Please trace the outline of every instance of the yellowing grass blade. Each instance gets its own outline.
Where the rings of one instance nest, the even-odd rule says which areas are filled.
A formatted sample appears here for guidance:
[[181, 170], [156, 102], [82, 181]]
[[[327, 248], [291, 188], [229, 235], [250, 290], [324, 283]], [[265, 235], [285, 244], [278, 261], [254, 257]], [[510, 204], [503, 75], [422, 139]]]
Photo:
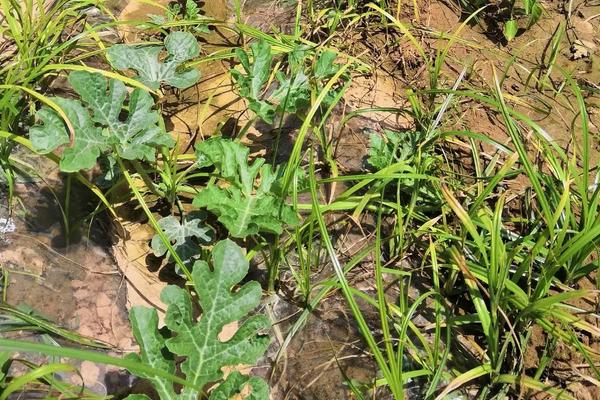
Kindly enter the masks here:
[[434, 400], [442, 400], [446, 395], [450, 393], [456, 389], [469, 382], [480, 377], [491, 373], [493, 368], [488, 364], [483, 364], [468, 371], [460, 375], [453, 380]]
[[500, 383], [508, 383], [529, 388], [534, 390], [538, 392], [543, 392], [552, 395], [554, 398], [562, 400], [575, 400], [575, 398], [568, 394], [565, 389], [561, 389], [550, 386], [532, 378], [525, 376], [517, 376], [505, 374], [500, 376], [496, 379]]

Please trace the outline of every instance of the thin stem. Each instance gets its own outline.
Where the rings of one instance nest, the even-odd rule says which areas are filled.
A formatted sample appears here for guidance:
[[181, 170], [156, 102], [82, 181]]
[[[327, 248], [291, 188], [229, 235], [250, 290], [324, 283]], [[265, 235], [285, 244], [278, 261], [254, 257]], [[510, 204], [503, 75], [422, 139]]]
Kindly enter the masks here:
[[125, 167], [122, 160], [119, 156], [115, 157], [124, 176], [129, 186], [145, 213], [151, 225], [167, 249], [169, 253], [185, 275], [188, 281], [192, 281], [192, 275], [172, 246], [164, 231], [160, 227], [156, 219], [148, 207], [141, 194], [135, 185], [131, 176]]

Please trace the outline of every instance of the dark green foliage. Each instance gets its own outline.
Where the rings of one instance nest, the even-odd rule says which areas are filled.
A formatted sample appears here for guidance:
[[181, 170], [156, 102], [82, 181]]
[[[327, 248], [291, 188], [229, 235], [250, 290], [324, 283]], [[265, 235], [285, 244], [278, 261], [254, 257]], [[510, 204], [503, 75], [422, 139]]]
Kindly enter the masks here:
[[[129, 160], [137, 160], [154, 161], [156, 149], [161, 146], [171, 147], [175, 142], [158, 124], [160, 116], [153, 108], [155, 103], [150, 94], [140, 89], [134, 89], [129, 97], [127, 117], [123, 120], [120, 115], [127, 95], [126, 87], [121, 81], [105, 78], [99, 74], [80, 71], [74, 71], [69, 76], [69, 82], [82, 101], [70, 99], [58, 98], [52, 99], [63, 111], [71, 123], [74, 139], [73, 144], [65, 148], [61, 155], [60, 169], [65, 172], [73, 172], [83, 169], [89, 169], [96, 165], [97, 159], [103, 154], [112, 150], [122, 158]], [[30, 128], [30, 137], [34, 149], [40, 153], [46, 154], [69, 142], [70, 134], [62, 119], [56, 111], [44, 106], [38, 112], [36, 117], [44, 123]]]
[[[158, 318], [156, 310], [142, 307], [133, 307], [130, 316], [135, 337], [140, 347], [140, 354], [130, 356], [156, 368], [175, 374], [174, 357], [182, 357], [180, 367], [188, 382], [206, 391], [209, 383], [221, 383], [211, 391], [210, 399], [230, 399], [232, 394], [239, 393], [245, 385], [250, 385], [253, 399], [268, 399], [268, 386], [261, 379], [233, 373], [223, 380], [222, 367], [255, 363], [269, 345], [269, 337], [261, 333], [269, 328], [269, 321], [264, 315], [256, 315], [248, 317], [248, 313], [258, 306], [262, 293], [260, 285], [254, 281], [246, 283], [236, 290], [232, 290], [247, 274], [249, 265], [240, 247], [228, 239], [215, 244], [212, 254], [212, 266], [203, 261], [196, 261], [192, 272], [194, 288], [200, 308], [204, 312], [198, 321], [194, 314], [193, 299], [187, 290], [174, 286], [167, 286], [161, 294], [161, 299], [167, 306], [165, 324], [170, 333], [166, 338], [158, 329]], [[161, 377], [141, 375], [151, 382], [162, 400], [175, 399], [197, 399], [201, 392], [187, 386], [177, 395], [171, 382]], [[239, 327], [231, 339], [224, 341], [218, 339], [224, 325], [241, 320]], [[138, 394], [128, 399], [143, 399]]]
[[241, 144], [216, 136], [201, 143], [196, 148], [197, 159], [200, 167], [214, 166], [218, 175], [227, 183], [222, 185], [212, 182], [197, 195], [194, 201], [194, 206], [206, 208], [218, 216], [218, 220], [226, 227], [231, 236], [241, 238], [260, 233], [282, 233], [284, 225], [295, 225], [298, 221], [296, 214], [291, 207], [284, 204], [281, 195], [275, 190], [278, 177], [272, 167], [261, 158], [255, 159], [251, 165], [248, 161], [249, 155], [249, 149]]

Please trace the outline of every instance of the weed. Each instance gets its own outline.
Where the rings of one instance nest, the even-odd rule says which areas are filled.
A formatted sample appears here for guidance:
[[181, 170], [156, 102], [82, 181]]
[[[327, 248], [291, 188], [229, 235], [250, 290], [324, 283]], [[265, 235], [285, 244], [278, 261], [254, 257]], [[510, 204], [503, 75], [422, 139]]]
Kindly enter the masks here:
[[[520, 397], [539, 391], [569, 400], [571, 393], [544, 381], [552, 356], [543, 353], [533, 372], [526, 368], [525, 356], [532, 347], [532, 330], [536, 326], [547, 349], [561, 342], [585, 360], [590, 382], [599, 380], [595, 349], [581, 338], [600, 336], [591, 312], [585, 320], [575, 302], [595, 296], [594, 290], [577, 287], [583, 278], [592, 278], [598, 269], [597, 247], [600, 242], [600, 192], [586, 100], [572, 75], [558, 66], [562, 25], [553, 34], [544, 66], [530, 72], [526, 85], [535, 77], [539, 91], [549, 88], [560, 71], [563, 80], [553, 93], [574, 99], [575, 118], [569, 145], [561, 148], [539, 124], [517, 110], [501, 85], [507, 77], [495, 78], [493, 88], [472, 88], [465, 67], [450, 80], [446, 64], [463, 28], [478, 18], [502, 17], [503, 33], [508, 41], [540, 20], [542, 8], [538, 1], [506, 2], [494, 7], [485, 1], [460, 3], [474, 12], [451, 34], [428, 32], [433, 38], [446, 41], [436, 53], [423, 43], [418, 4], [414, 2], [414, 21], [404, 21], [399, 3], [347, 1], [297, 3], [293, 34], [269, 34], [242, 23], [242, 2], [235, 2], [235, 22], [210, 21], [239, 42], [203, 57], [195, 34], [205, 33], [206, 21], [192, 0], [168, 6], [164, 17], [151, 16], [153, 26], [167, 27], [164, 43], [115, 44], [105, 51], [111, 67], [134, 77], [83, 65], [70, 65], [65, 56], [78, 40], [60, 40], [75, 11], [88, 2], [59, 3], [67, 12], [56, 26], [45, 13], [39, 26], [53, 39], [42, 49], [33, 34], [32, 1], [17, 9], [13, 2], [0, 0], [13, 45], [19, 46], [13, 63], [0, 70], [8, 80], [0, 88], [2, 167], [9, 171], [11, 146], [17, 143], [51, 159], [67, 174], [67, 194], [74, 178], [90, 188], [114, 217], [112, 190], [126, 184], [128, 199], [138, 203], [156, 233], [149, 244], [155, 255], [173, 263], [186, 282], [186, 287], [166, 286], [160, 297], [167, 306], [164, 328], [159, 328], [157, 310], [135, 307], [129, 315], [140, 353], [120, 358], [78, 348], [0, 339], [0, 367], [14, 362], [9, 352], [26, 351], [116, 365], [150, 382], [162, 399], [269, 398], [265, 381], [236, 372], [225, 375], [222, 368], [255, 363], [269, 344], [267, 317], [253, 313], [263, 293], [257, 282], [242, 283], [249, 271], [249, 260], [260, 253], [268, 271], [267, 292], [275, 295], [281, 268], [288, 268], [293, 279], [293, 294], [304, 307], [282, 341], [277, 361], [323, 299], [339, 290], [379, 371], [369, 382], [356, 382], [343, 371], [343, 377], [357, 398], [377, 397], [443, 399], [472, 384], [481, 399]], [[160, 103], [165, 85], [185, 90], [199, 83], [197, 64], [227, 59], [234, 88], [253, 114], [235, 139], [216, 136], [197, 142], [194, 154], [185, 153], [167, 131]], [[388, 39], [395, 29], [423, 63], [424, 85], [399, 91], [407, 107], [377, 107], [345, 113], [345, 95], [363, 61], [330, 47], [338, 33], [350, 31], [363, 25]], [[373, 112], [409, 118], [411, 127], [369, 129], [369, 147], [364, 170], [347, 174], [334, 155], [339, 139], [329, 131], [341, 132], [351, 119]], [[73, 371], [73, 367], [53, 360], [45, 366], [30, 365], [25, 375], [7, 380], [5, 368], [0, 370], [4, 398], [31, 383], [52, 386], [68, 398], [74, 388], [54, 379], [53, 373]], [[76, 335], [21, 310], [0, 306], [10, 329], [28, 327], [83, 345], [102, 348], [102, 343]], [[475, 105], [497, 118], [507, 137], [503, 144], [473, 126], [459, 128], [466, 104]], [[273, 164], [250, 156], [248, 131], [259, 119], [274, 131]], [[71, 70], [67, 79], [79, 98], [48, 97], [37, 89], [54, 69]], [[350, 256], [337, 246], [335, 232], [344, 221], [363, 229], [365, 245]], [[284, 119], [291, 114], [300, 122], [286, 160], [278, 160]], [[15, 134], [25, 105], [39, 108], [28, 138]], [[368, 291], [358, 289], [350, 275], [360, 265], [372, 281]], [[101, 190], [80, 173], [102, 164]], [[39, 51], [41, 64], [31, 63], [21, 52], [28, 49]], [[220, 339], [223, 328], [234, 322], [240, 324], [230, 339]], [[472, 164], [462, 165], [453, 156], [462, 152]], [[364, 216], [374, 221], [372, 227], [360, 226]], [[326, 262], [334, 276], [322, 276]], [[93, 28], [85, 27], [86, 36], [95, 37]], [[493, 147], [493, 154], [484, 153], [483, 145]], [[63, 208], [68, 220], [69, 200]], [[145, 399], [133, 393], [128, 399]]]
[[201, 21], [202, 17], [200, 8], [195, 0], [184, 0], [186, 1], [173, 2], [169, 3], [165, 9], [164, 7], [165, 15], [158, 15], [150, 14], [149, 16], [151, 23], [158, 25], [171, 24], [180, 22], [184, 22], [183, 29], [188, 30], [194, 33], [208, 33], [209, 31], [208, 25]]
[[[536, 0], [525, 0], [521, 1], [511, 0], [494, 7], [489, 14], [489, 19], [498, 19], [497, 15], [502, 15], [503, 22], [502, 33], [507, 41], [513, 40], [517, 35], [520, 29], [529, 29], [539, 21], [544, 10], [540, 1]], [[478, 8], [491, 6], [493, 3], [486, 0], [478, 0], [474, 1], [466, 0], [460, 0], [460, 4], [468, 13], [472, 13]], [[524, 19], [524, 23], [519, 23]]]

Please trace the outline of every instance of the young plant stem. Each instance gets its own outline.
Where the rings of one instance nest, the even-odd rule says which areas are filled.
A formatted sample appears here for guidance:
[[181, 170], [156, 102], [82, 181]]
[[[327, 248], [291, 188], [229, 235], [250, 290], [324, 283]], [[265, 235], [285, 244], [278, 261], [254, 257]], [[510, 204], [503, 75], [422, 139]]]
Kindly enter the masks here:
[[71, 219], [71, 202], [72, 180], [72, 174], [67, 174], [65, 190], [65, 203], [64, 208], [63, 219], [65, 235], [65, 239], [66, 247], [68, 247], [70, 243], [71, 237], [70, 223]]
[[158, 223], [156, 219], [148, 207], [131, 176], [125, 167], [121, 157], [115, 156], [122, 173], [135, 197], [146, 215], [151, 225], [167, 249], [177, 265], [185, 275], [187, 280], [190, 282], [192, 281], [192, 275], [172, 246], [168, 238]]
[[154, 195], [160, 198], [165, 197], [165, 193], [158, 189], [152, 180], [144, 169], [141, 165], [137, 160], [132, 160], [131, 163], [135, 170], [140, 176], [144, 182], [149, 191]]
[[276, 235], [275, 239], [269, 244], [269, 249], [268, 278], [268, 293], [275, 293], [275, 285], [279, 278], [279, 264], [281, 259], [280, 240], [280, 235]]

